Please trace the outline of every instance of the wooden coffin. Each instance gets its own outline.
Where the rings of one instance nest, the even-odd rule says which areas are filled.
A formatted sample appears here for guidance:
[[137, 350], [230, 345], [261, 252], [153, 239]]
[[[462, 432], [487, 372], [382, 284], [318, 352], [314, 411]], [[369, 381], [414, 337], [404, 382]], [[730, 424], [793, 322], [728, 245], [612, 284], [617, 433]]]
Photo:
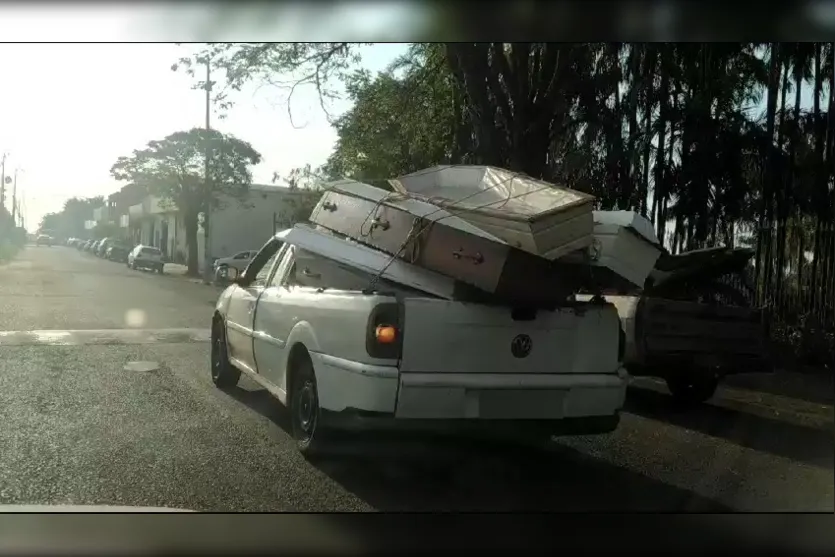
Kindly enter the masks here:
[[592, 214], [594, 197], [578, 191], [565, 188], [503, 169], [489, 166], [457, 165], [453, 166], [440, 166], [423, 170], [389, 181], [396, 192], [410, 194], [449, 210], [461, 218], [496, 236], [509, 245], [532, 254], [553, 260], [592, 244], [593, 219]]
[[503, 299], [526, 303], [563, 299], [572, 293], [570, 285], [561, 280], [556, 266], [550, 261], [513, 248], [494, 236], [432, 204], [354, 181], [346, 180], [331, 184], [311, 214], [310, 220], [314, 224], [385, 252], [390, 255], [449, 277]]
[[592, 245], [583, 252], [573, 254], [564, 260], [592, 266], [595, 285], [597, 289], [607, 292], [627, 293], [640, 291], [644, 286], [662, 252], [651, 223], [636, 213], [629, 211], [594, 211], [595, 224]]

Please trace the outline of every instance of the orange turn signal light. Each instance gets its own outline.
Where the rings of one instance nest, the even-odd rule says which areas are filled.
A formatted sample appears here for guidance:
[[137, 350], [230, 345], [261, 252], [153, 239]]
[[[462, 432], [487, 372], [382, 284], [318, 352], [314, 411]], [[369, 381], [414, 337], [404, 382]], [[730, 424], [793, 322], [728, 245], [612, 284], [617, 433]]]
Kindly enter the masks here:
[[375, 336], [378, 343], [385, 344], [389, 344], [394, 343], [397, 339], [397, 331], [394, 326], [386, 325], [378, 325], [375, 330]]

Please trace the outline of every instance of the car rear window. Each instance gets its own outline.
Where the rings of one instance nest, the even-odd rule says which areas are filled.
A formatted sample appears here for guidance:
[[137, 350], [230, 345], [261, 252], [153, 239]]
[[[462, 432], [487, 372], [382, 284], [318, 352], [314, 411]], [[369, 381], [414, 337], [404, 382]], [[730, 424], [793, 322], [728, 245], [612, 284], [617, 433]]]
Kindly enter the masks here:
[[160, 255], [161, 253], [159, 249], [151, 247], [143, 247], [140, 252], [141, 254], [146, 255]]

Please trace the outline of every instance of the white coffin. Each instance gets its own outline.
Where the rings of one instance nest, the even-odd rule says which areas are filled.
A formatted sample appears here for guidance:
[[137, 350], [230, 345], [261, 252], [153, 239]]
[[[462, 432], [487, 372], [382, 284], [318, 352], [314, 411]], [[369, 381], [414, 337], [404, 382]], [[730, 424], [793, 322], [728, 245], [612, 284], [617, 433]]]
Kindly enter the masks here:
[[[606, 272], [596, 274], [596, 286], [606, 291], [636, 291], [644, 287], [645, 283], [662, 252], [660, 244], [650, 221], [636, 213], [629, 211], [594, 211], [594, 243], [587, 249], [585, 258], [576, 254], [568, 258], [577, 262], [584, 260], [593, 266]], [[626, 280], [632, 286], [622, 286], [621, 278]]]
[[456, 165], [429, 168], [388, 181], [396, 191], [413, 195], [442, 207], [521, 250], [552, 260], [592, 244], [593, 223], [592, 214], [594, 197], [586, 194], [496, 167]]
[[310, 221], [323, 228], [343, 235], [414, 264], [447, 276], [507, 300], [535, 303], [545, 300], [559, 300], [571, 294], [571, 287], [562, 281], [550, 261], [511, 247], [498, 238], [437, 206], [397, 192], [389, 192], [351, 179], [327, 184], [327, 190], [311, 214]]
[[[379, 274], [383, 280], [394, 282], [447, 299], [453, 299], [456, 286], [452, 279], [398, 259], [392, 260], [390, 255], [348, 239], [337, 237], [327, 232], [318, 230], [307, 224], [296, 224], [293, 228], [280, 232], [276, 237], [284, 242], [341, 264], [375, 276]], [[311, 269], [315, 275], [328, 272], [320, 268]], [[314, 263], [305, 261], [301, 266], [301, 271]]]

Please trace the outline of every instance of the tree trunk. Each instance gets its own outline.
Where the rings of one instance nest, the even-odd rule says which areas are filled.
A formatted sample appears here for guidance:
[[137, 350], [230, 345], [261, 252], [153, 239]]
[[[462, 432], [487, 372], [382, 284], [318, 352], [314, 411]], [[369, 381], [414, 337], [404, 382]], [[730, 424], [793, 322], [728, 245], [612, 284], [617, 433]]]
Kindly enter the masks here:
[[649, 192], [650, 170], [651, 141], [653, 136], [652, 117], [652, 111], [655, 99], [653, 93], [654, 77], [656, 73], [657, 57], [657, 51], [654, 45], [645, 50], [644, 78], [644, 124], [645, 140], [642, 165], [643, 173], [641, 187], [639, 194], [640, 212], [642, 216], [647, 217], [649, 201], [648, 198]]
[[[635, 194], [636, 174], [635, 170], [636, 152], [636, 144], [639, 132], [638, 127], [638, 109], [639, 93], [641, 88], [639, 84], [642, 78], [640, 68], [640, 47], [635, 43], [628, 45], [629, 51], [627, 62], [629, 77], [631, 81], [624, 104], [627, 112], [627, 143], [625, 151], [621, 151], [621, 188], [620, 195], [621, 199], [620, 206], [624, 209], [635, 209]], [[645, 75], [642, 79], [648, 79]]]
[[473, 126], [477, 138], [474, 145], [475, 164], [504, 166], [504, 162], [500, 149], [503, 128], [497, 125], [497, 110], [488, 95], [487, 74], [488, 70], [486, 48], [483, 44], [469, 43], [445, 43], [449, 67], [460, 89], [464, 92], [468, 101], [465, 105], [468, 117]]
[[199, 276], [198, 241], [198, 213], [186, 212], [183, 215], [183, 223], [185, 231], [185, 235], [188, 252], [187, 263], [188, 268], [187, 273], [190, 276]]
[[[780, 191], [777, 197], [777, 238], [776, 247], [777, 253], [775, 271], [776, 276], [774, 281], [769, 283], [773, 284], [774, 299], [779, 300], [781, 296], [785, 269], [785, 258], [789, 203], [788, 196], [789, 191], [788, 182], [791, 172], [790, 167], [788, 172], [783, 172], [775, 177], [780, 180]], [[789, 79], [789, 64], [787, 60], [783, 67], [782, 78], [781, 105], [781, 112], [780, 125], [777, 131], [777, 142], [780, 158], [783, 159], [783, 139], [787, 134], [787, 119], [786, 98], [788, 93]], [[781, 170], [785, 165], [781, 163]]]
[[[820, 283], [824, 289], [823, 304], [835, 304], [835, 283], [835, 261], [835, 228], [832, 224], [832, 217], [835, 210], [835, 191], [825, 205], [827, 211], [826, 216], [827, 229], [825, 235], [827, 248], [823, 250], [821, 279]], [[831, 43], [830, 48], [830, 66], [832, 70], [829, 75], [829, 99], [825, 169], [827, 169], [827, 179], [833, 176], [835, 165], [835, 43]]]
[[776, 177], [773, 172], [776, 158], [776, 148], [774, 142], [774, 133], [780, 73], [780, 43], [771, 43], [771, 54], [769, 66], [769, 79], [767, 93], [766, 131], [767, 142], [766, 160], [762, 166], [763, 202], [761, 211], [758, 235], [756, 277], [758, 287], [762, 275], [761, 299], [765, 300], [768, 295], [768, 285], [770, 278], [771, 260], [771, 230], [773, 210], [773, 200]]
[[451, 157], [450, 164], [463, 164], [464, 158], [468, 155], [471, 148], [470, 143], [470, 133], [469, 129], [465, 124], [465, 118], [462, 105], [463, 103], [461, 85], [453, 80], [453, 110], [454, 126], [452, 130], [453, 135]]
[[823, 254], [820, 240], [822, 223], [826, 216], [827, 190], [826, 182], [828, 173], [824, 164], [824, 154], [826, 127], [820, 112], [820, 98], [823, 91], [822, 53], [821, 43], [815, 44], [814, 65], [813, 117], [815, 140], [815, 176], [814, 203], [816, 210], [816, 222], [814, 238], [812, 265], [810, 271], [810, 287], [809, 303], [810, 307], [814, 307], [817, 295], [817, 278], [820, 258]]

